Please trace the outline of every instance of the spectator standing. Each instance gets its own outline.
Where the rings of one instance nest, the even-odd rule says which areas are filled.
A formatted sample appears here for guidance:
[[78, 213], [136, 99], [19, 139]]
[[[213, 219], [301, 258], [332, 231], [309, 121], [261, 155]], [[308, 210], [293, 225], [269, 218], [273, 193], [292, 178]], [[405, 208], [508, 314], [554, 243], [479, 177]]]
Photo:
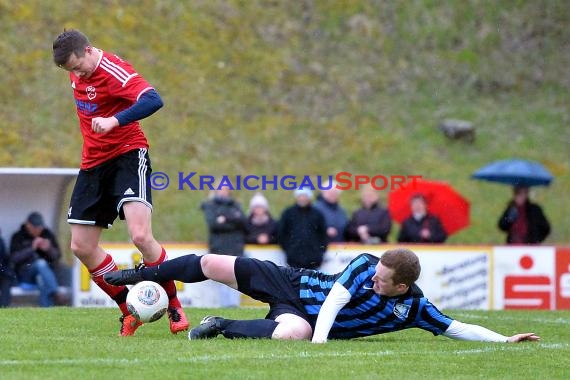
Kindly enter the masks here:
[[498, 225], [499, 229], [507, 233], [506, 244], [538, 244], [543, 242], [549, 234], [551, 227], [543, 212], [542, 208], [538, 205], [530, 202], [529, 197], [529, 191], [528, 187], [515, 187], [513, 191], [513, 198], [509, 203], [499, 220]]
[[321, 264], [328, 245], [328, 240], [326, 232], [326, 225], [324, 217], [321, 212], [312, 206], [312, 191], [307, 188], [301, 188], [294, 191], [296, 203], [284, 210], [279, 222], [278, 239], [279, 243], [286, 255], [288, 265], [292, 267], [311, 269], [317, 269]]
[[[239, 203], [231, 197], [231, 190], [226, 185], [215, 190], [211, 198], [202, 203], [201, 208], [204, 214], [208, 228], [209, 237], [208, 242], [210, 253], [237, 256], [243, 256], [245, 241], [247, 219]], [[220, 306], [225, 307], [237, 307], [240, 303], [240, 294], [236, 291], [223, 286], [218, 286], [218, 290]]]
[[277, 241], [277, 222], [272, 217], [269, 211], [269, 205], [267, 200], [261, 193], [257, 193], [250, 199], [249, 210], [249, 214], [246, 228], [247, 232], [245, 242], [248, 244], [275, 244]]
[[361, 196], [361, 208], [354, 212], [347, 227], [347, 240], [359, 242], [365, 244], [376, 244], [386, 242], [392, 226], [392, 222], [388, 210], [381, 205], [378, 192], [371, 186], [366, 186], [362, 189]]
[[333, 181], [325, 183], [326, 190], [323, 190], [318, 196], [314, 206], [318, 210], [323, 214], [327, 228], [326, 230], [329, 242], [341, 242], [345, 241], [345, 234], [348, 223], [348, 217], [346, 212], [340, 204], [339, 199], [342, 191], [336, 187], [337, 183]]
[[51, 265], [57, 263], [61, 257], [61, 252], [55, 236], [45, 225], [42, 215], [37, 212], [32, 212], [27, 219], [18, 232], [12, 236], [10, 247], [11, 259], [14, 265], [18, 281], [22, 284], [35, 284], [39, 290], [40, 294], [39, 305], [42, 307], [49, 307], [54, 306], [58, 289], [58, 285], [56, 277]]
[[447, 234], [444, 229], [439, 218], [428, 213], [427, 203], [425, 198], [423, 195], [419, 194], [413, 196], [410, 201], [412, 215], [402, 223], [401, 229], [398, 238], [398, 242], [417, 243], [443, 243], [447, 238]]
[[210, 253], [231, 255], [232, 256], [242, 256], [244, 251], [246, 224], [246, 218], [241, 208], [240, 204], [231, 197], [231, 190], [224, 186], [214, 191], [213, 196], [209, 199], [202, 203], [201, 207], [205, 217], [208, 228], [209, 236], [209, 249]]
[[10, 259], [3, 239], [0, 235], [0, 308], [9, 306], [11, 301], [10, 289], [12, 285], [15, 281], [15, 276], [10, 264]]

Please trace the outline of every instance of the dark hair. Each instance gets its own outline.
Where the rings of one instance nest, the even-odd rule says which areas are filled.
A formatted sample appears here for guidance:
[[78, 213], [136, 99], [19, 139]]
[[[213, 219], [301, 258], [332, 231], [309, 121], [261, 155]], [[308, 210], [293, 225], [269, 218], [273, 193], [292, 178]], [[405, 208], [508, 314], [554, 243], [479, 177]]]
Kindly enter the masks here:
[[421, 200], [425, 203], [427, 203], [427, 199], [426, 198], [423, 194], [419, 193], [414, 193], [410, 198], [410, 202], [414, 201], [415, 200]]
[[88, 39], [84, 34], [77, 30], [72, 29], [70, 30], [66, 30], [57, 37], [53, 43], [53, 59], [55, 64], [60, 67], [66, 64], [73, 52], [78, 57], [83, 57], [85, 53], [85, 48], [91, 44]]
[[392, 249], [387, 251], [381, 256], [380, 261], [384, 266], [393, 270], [394, 271], [392, 279], [394, 284], [398, 284], [402, 283], [410, 287], [419, 277], [421, 270], [421, 268], [419, 260], [415, 253], [408, 249], [404, 248], [398, 248], [396, 249]]
[[43, 217], [42, 216], [39, 212], [33, 212], [28, 215], [28, 217], [26, 221], [35, 227], [43, 227], [45, 226]]

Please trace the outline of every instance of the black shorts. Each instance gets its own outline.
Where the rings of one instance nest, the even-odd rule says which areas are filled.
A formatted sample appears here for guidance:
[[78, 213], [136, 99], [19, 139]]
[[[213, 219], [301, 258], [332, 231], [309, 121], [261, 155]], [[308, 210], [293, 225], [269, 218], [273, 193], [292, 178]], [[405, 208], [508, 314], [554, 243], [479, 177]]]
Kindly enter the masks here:
[[309, 322], [309, 319], [300, 298], [300, 282], [302, 274], [300, 269], [281, 267], [270, 261], [263, 261], [251, 258], [237, 257], [235, 264], [235, 273], [239, 291], [259, 301], [269, 304], [270, 308], [269, 312], [265, 318], [273, 320], [281, 314], [290, 313], [298, 316]]
[[132, 150], [98, 166], [87, 170], [80, 170], [73, 191], [68, 212], [68, 223], [100, 226], [104, 228], [110, 228], [117, 216], [124, 219], [122, 207], [125, 202], [134, 201], [143, 203], [152, 209], [151, 191], [148, 179], [152, 171], [150, 160], [147, 149], [142, 148]]

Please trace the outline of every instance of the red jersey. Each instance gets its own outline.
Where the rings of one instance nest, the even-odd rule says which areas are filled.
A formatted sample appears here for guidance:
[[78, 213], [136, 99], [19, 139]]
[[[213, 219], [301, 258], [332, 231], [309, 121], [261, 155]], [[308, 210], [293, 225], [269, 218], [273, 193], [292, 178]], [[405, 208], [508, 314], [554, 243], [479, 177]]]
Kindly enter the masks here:
[[70, 71], [70, 79], [73, 90], [80, 126], [84, 141], [82, 155], [81, 169], [86, 169], [94, 167], [131, 150], [139, 148], [148, 148], [147, 140], [138, 121], [126, 125], [113, 128], [110, 132], [101, 134], [92, 132], [91, 120], [96, 117], [111, 117], [135, 103], [142, 94], [153, 89], [146, 80], [137, 73], [129, 63], [114, 55], [103, 51], [96, 68], [89, 78], [80, 78]]

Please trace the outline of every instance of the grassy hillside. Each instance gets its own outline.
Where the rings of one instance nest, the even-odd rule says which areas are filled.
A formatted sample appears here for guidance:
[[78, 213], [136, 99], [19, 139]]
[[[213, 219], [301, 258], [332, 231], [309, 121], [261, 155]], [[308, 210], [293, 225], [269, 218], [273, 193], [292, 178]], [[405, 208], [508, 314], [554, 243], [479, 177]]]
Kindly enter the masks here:
[[[412, 174], [449, 181], [472, 201], [472, 227], [452, 237], [452, 243], [501, 243], [505, 238], [495, 229], [496, 221], [510, 194], [508, 187], [472, 181], [468, 176], [479, 167], [496, 159], [520, 157], [542, 161], [557, 178], [550, 188], [536, 190], [535, 199], [542, 205], [554, 228], [549, 243], [569, 242], [570, 220], [567, 215], [570, 165], [570, 95], [570, 31], [570, 3], [566, 1], [403, 1], [194, 1], [162, 0], [84, 2], [75, 0], [60, 2], [0, 0], [0, 70], [0, 116], [0, 166], [77, 167], [82, 144], [66, 74], [51, 63], [51, 42], [63, 28], [79, 28], [89, 35], [94, 45], [125, 57], [159, 90], [167, 106], [142, 124], [150, 141], [154, 169], [176, 177], [178, 172], [220, 175], [326, 175], [344, 171], [362, 174]], [[198, 204], [207, 196], [205, 191], [179, 191], [172, 187], [155, 193], [154, 229], [158, 238], [171, 241], [205, 240], [206, 232]], [[436, 128], [443, 118], [460, 118], [472, 121], [478, 130], [475, 143], [449, 142]], [[275, 215], [293, 200], [291, 194], [285, 191], [267, 191]], [[346, 191], [341, 199], [350, 212], [358, 206], [358, 191]], [[104, 236], [108, 240], [127, 240], [123, 225]], [[246, 204], [252, 192], [239, 191], [236, 196]]]

